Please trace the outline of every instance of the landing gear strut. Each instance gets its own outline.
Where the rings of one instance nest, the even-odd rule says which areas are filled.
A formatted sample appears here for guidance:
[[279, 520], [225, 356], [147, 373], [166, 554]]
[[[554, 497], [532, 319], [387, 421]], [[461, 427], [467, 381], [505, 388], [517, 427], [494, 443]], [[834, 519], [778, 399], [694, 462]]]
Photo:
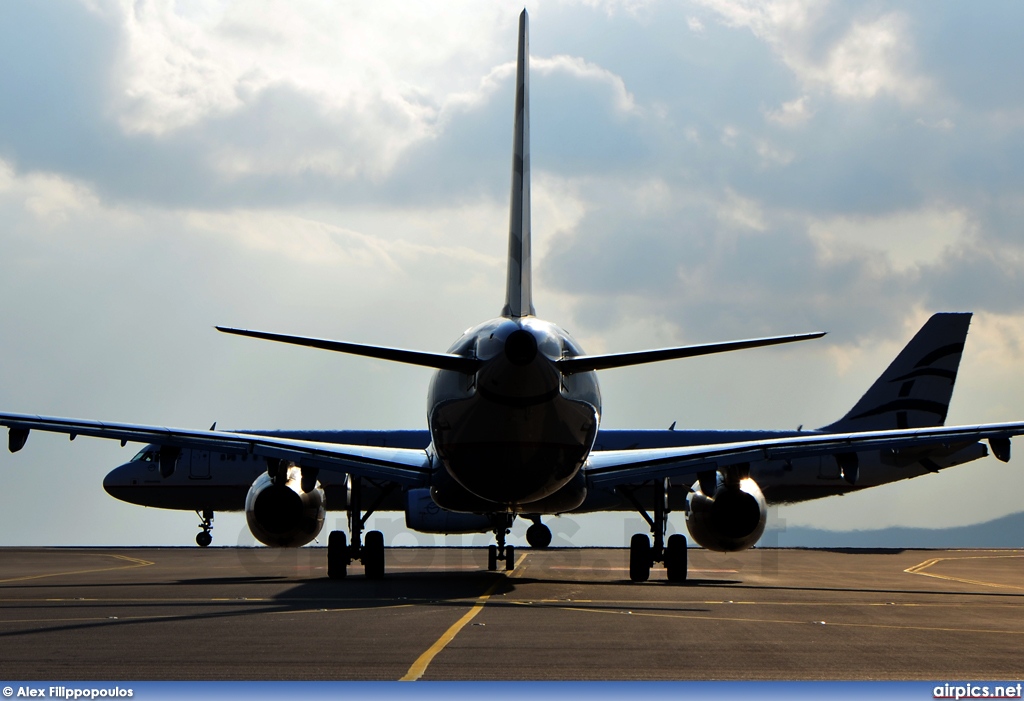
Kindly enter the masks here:
[[367, 520], [395, 487], [393, 483], [381, 489], [378, 497], [367, 511], [362, 512], [362, 479], [349, 476], [349, 496], [348, 521], [351, 543], [349, 543], [345, 531], [332, 531], [328, 538], [328, 577], [332, 579], [341, 579], [347, 576], [348, 565], [355, 560], [361, 561], [364, 567], [365, 577], [372, 579], [382, 579], [385, 572], [385, 554], [383, 534], [379, 531], [370, 531], [365, 534], [365, 540], [361, 537]]
[[510, 532], [511, 525], [515, 517], [510, 514], [495, 514], [494, 519], [494, 531], [497, 544], [488, 546], [488, 571], [497, 571], [499, 560], [503, 560], [506, 572], [515, 568], [515, 550], [513, 545], [506, 545], [506, 537]]
[[673, 534], [665, 544], [665, 534], [668, 525], [670, 480], [666, 478], [655, 482], [656, 490], [653, 516], [649, 514], [636, 498], [631, 490], [624, 488], [619, 489], [620, 494], [630, 501], [640, 514], [650, 524], [653, 541], [645, 534], [636, 534], [632, 536], [630, 543], [629, 572], [631, 581], [637, 582], [648, 581], [652, 566], [659, 561], [665, 565], [668, 582], [685, 582], [687, 577], [687, 540], [683, 534]]
[[202, 530], [196, 537], [196, 544], [203, 548], [208, 547], [212, 542], [212, 536], [210, 532], [213, 528], [214, 512], [208, 509], [201, 512], [197, 510], [196, 513], [201, 519], [199, 526]]

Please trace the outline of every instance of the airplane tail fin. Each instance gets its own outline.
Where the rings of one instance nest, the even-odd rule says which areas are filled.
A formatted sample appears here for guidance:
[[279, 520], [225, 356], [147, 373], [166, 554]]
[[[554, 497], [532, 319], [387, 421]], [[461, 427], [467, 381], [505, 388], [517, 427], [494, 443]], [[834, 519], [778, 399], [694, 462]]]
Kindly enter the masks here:
[[972, 313], [939, 313], [932, 316], [858, 402], [841, 420], [820, 429], [829, 432], [845, 432], [925, 427], [942, 425], [946, 417]]
[[519, 32], [514, 123], [514, 138], [511, 197], [506, 301], [501, 316], [515, 318], [535, 315], [532, 299], [531, 240], [529, 118], [529, 65], [528, 15], [524, 9], [520, 17]]

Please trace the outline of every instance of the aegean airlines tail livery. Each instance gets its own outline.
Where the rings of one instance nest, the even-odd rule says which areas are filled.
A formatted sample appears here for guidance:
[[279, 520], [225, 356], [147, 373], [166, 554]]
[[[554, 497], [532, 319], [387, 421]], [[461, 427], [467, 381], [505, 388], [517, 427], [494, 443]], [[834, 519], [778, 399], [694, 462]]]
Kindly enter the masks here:
[[808, 340], [825, 334], [810, 333], [614, 354], [587, 355], [564, 330], [535, 316], [531, 280], [528, 30], [526, 11], [520, 16], [506, 298], [500, 315], [465, 332], [445, 353], [432, 353], [222, 327], [221, 332], [430, 367], [435, 371], [428, 393], [427, 429], [419, 431], [207, 431], [1, 413], [12, 453], [23, 448], [32, 430], [150, 443], [133, 460], [109, 473], [103, 483], [110, 495], [136, 504], [200, 512], [199, 546], [209, 545], [214, 511], [244, 509], [253, 536], [270, 546], [301, 546], [320, 535], [326, 508], [347, 510], [349, 530], [329, 533], [328, 575], [343, 578], [353, 561], [360, 561], [368, 578], [385, 575], [385, 545], [380, 531], [362, 532], [370, 512], [404, 509], [409, 528], [436, 533], [494, 532], [497, 544], [489, 546], [488, 568], [513, 568], [515, 554], [505, 538], [516, 516], [534, 521], [526, 536], [533, 547], [546, 547], [552, 539], [543, 515], [605, 511], [638, 511], [650, 525], [651, 535], [635, 534], [630, 543], [630, 578], [645, 581], [654, 563], [663, 563], [670, 581], [686, 580], [688, 543], [681, 533], [665, 538], [670, 511], [685, 511], [690, 537], [706, 548], [731, 552], [753, 546], [764, 532], [767, 504], [813, 499], [912, 477], [984, 457], [990, 448], [999, 460], [1009, 460], [1010, 437], [1024, 433], [1024, 422], [943, 427], [970, 320], [970, 314], [935, 314], [847, 415], [822, 429], [790, 432], [744, 431], [600, 431], [601, 405], [597, 370]]

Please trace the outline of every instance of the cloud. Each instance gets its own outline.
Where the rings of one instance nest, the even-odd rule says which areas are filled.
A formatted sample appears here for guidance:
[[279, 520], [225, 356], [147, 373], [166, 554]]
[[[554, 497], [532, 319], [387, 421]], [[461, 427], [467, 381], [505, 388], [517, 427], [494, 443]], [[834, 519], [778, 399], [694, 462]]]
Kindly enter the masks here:
[[801, 97], [787, 102], [781, 105], [778, 109], [770, 110], [766, 112], [766, 118], [770, 121], [786, 127], [793, 127], [803, 125], [814, 115], [808, 106], [809, 99], [806, 95]]
[[[476, 3], [341, 5], [119, 3], [0, 6], [0, 60], [16, 69], [0, 73], [0, 294], [12, 302], [0, 310], [0, 392], [11, 409], [191, 425], [420, 427], [427, 375], [411, 369], [220, 337], [208, 328], [217, 322], [443, 351], [463, 329], [497, 313], [503, 299], [517, 8]], [[831, 335], [798, 348], [607, 373], [602, 380], [611, 425], [817, 426], [841, 415], [927, 315], [936, 310], [974, 310], [979, 351], [978, 390], [958, 387], [956, 404], [962, 420], [1017, 418], [1024, 388], [1018, 378], [1023, 279], [1024, 93], [1012, 72], [1024, 56], [1013, 31], [1024, 11], [1009, 3], [979, 13], [956, 5], [714, 2], [546, 3], [531, 8], [534, 249], [538, 312], [573, 331], [589, 351], [606, 351], [820, 329]], [[78, 459], [63, 442], [42, 460], [47, 465]], [[122, 456], [116, 451], [95, 457], [95, 476]]]
[[[249, 98], [270, 87], [285, 84], [320, 101], [330, 110], [342, 109], [354, 116], [369, 106], [371, 119], [379, 103], [404, 116], [409, 128], [432, 120], [437, 112], [436, 98], [464, 81], [467, 74], [449, 70], [454, 66], [473, 65], [494, 56], [494, 42], [489, 41], [509, 19], [496, 10], [467, 12], [465, 3], [438, 7], [425, 4], [410, 8], [381, 2], [356, 13], [328, 2], [311, 3], [304, 13], [296, 13], [288, 4], [272, 1], [198, 8], [159, 0], [115, 6], [124, 32], [126, 48], [119, 74], [126, 95], [120, 118], [125, 128], [158, 134], [240, 108]], [[458, 32], [453, 27], [452, 17], [460, 17]]]
[[[862, 100], [887, 95], [904, 102], [918, 101], [929, 86], [928, 81], [915, 73], [906, 15], [897, 11], [848, 20], [847, 10], [828, 3], [813, 3], [800, 0], [781, 0], [765, 3], [736, 0], [706, 0], [703, 4], [717, 14], [721, 20], [730, 26], [747, 28], [769, 45], [808, 89], [823, 89], [843, 99]], [[850, 23], [837, 31], [837, 17]]]
[[911, 272], [914, 267], [936, 263], [955, 246], [973, 243], [972, 225], [964, 211], [934, 207], [912, 212], [898, 212], [881, 217], [857, 219], [843, 218], [810, 222], [808, 232], [818, 248], [819, 254], [825, 260], [868, 255], [873, 251], [882, 255], [895, 272]]

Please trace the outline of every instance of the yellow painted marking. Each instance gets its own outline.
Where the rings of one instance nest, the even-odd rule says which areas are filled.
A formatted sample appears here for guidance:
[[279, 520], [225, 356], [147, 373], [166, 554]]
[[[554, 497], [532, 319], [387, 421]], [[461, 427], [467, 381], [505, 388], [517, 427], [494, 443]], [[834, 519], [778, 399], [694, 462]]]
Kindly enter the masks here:
[[[845, 607], [882, 606], [889, 607], [948, 607], [947, 603], [933, 603], [874, 601], [851, 602], [847, 601], [737, 601], [715, 600], [657, 600], [639, 599], [635, 600], [551, 599], [520, 599], [507, 599], [507, 603], [529, 605], [570, 602], [575, 603], [588, 603], [605, 606], [610, 605], [624, 606], [631, 605], [642, 607], [673, 605], [684, 606], [692, 605], [781, 606], [805, 607], [812, 606]], [[1020, 604], [1012, 603], [984, 602], [971, 602], [964, 605], [1001, 608], [1005, 607], [1016, 608]]]
[[[582, 566], [560, 565], [551, 565], [544, 568], [549, 570], [591, 572], [604, 571], [624, 572], [629, 570], [629, 567], [594, 567]], [[737, 574], [740, 570], [732, 569], [702, 569], [690, 568], [687, 572], [691, 574], [700, 573], [728, 573]], [[652, 573], [659, 571], [652, 569]]]
[[[192, 597], [188, 598], [178, 597], [160, 597], [140, 598], [136, 597], [92, 598], [73, 597], [59, 598], [28, 598], [12, 597], [10, 598], [0, 598], [0, 604], [49, 603], [69, 603], [73, 604], [94, 603], [113, 605], [125, 603], [139, 604], [180, 603], [229, 603], [238, 604], [269, 603], [277, 605], [285, 605], [297, 603], [308, 604], [310, 600], [306, 598], [222, 598]], [[379, 605], [380, 599], [375, 599], [373, 605], [342, 607], [347, 610], [374, 609], [421, 604], [434, 599], [420, 599], [406, 600], [403, 596], [402, 603]], [[318, 602], [355, 602], [364, 603], [366, 599], [347, 597], [343, 598], [317, 598]]]
[[461, 629], [467, 624], [480, 612], [487, 601], [505, 577], [495, 580], [489, 589], [480, 597], [476, 601], [469, 611], [461, 617], [458, 621], [448, 628], [442, 636], [422, 654], [417, 659], [405, 674], [399, 681], [415, 681], [421, 678], [434, 657], [450, 643]]
[[1024, 587], [1015, 585], [990, 582], [944, 575], [925, 571], [940, 562], [975, 559], [999, 559], [1020, 558], [1024, 557], [1021, 553], [1012, 555], [993, 555], [932, 558], [904, 570], [905, 573], [913, 574], [945, 580], [990, 587], [1001, 588], [1006, 588], [1024, 591]]
[[523, 554], [519, 558], [511, 575], [507, 574], [496, 579], [484, 594], [478, 598], [469, 611], [451, 626], [423, 653], [419, 656], [406, 673], [399, 681], [415, 681], [421, 678], [432, 661], [483, 608], [500, 583], [517, 572], [527, 556]]
[[16, 619], [0, 621], [0, 624], [37, 624], [86, 622], [97, 621], [125, 621], [148, 620], [178, 618], [180, 616], [166, 615], [154, 615], [150, 616], [119, 616], [115, 617], [111, 616], [89, 617], [67, 618], [27, 619]]
[[[763, 600], [764, 601], [677, 599], [664, 600], [652, 599], [525, 599], [505, 598], [504, 602], [517, 605], [592, 604], [604, 606], [634, 606], [641, 607], [664, 606], [718, 605], [727, 606], [828, 607], [946, 608], [950, 605], [945, 602], [893, 601], [833, 601], [829, 600], [795, 601]], [[0, 604], [54, 603], [115, 605], [124, 603], [141, 604], [177, 603], [258, 604], [268, 603], [278, 605], [310, 602], [307, 598], [221, 597], [116, 597], [112, 598], [84, 597], [41, 598], [27, 597], [0, 597]], [[400, 603], [381, 604], [382, 599], [376, 599], [374, 605], [339, 607], [323, 610], [373, 610], [432, 603], [435, 599], [403, 598]], [[985, 608], [1019, 608], [1020, 603], [995, 600], [960, 602], [960, 607]], [[317, 598], [318, 602], [332, 602], [336, 604], [343, 602], [365, 603], [366, 599], [349, 597]]]
[[528, 555], [524, 553], [519, 556], [517, 562], [515, 563], [514, 568], [511, 572], [506, 572], [506, 577], [513, 578], [517, 578], [529, 567], [523, 563]]
[[105, 557], [109, 557], [132, 563], [133, 564], [112, 567], [60, 572], [45, 574], [23, 576], [0, 580], [0, 584], [14, 582], [62, 576], [76, 575], [137, 568], [154, 565], [154, 562], [130, 557], [123, 555], [103, 553], [89, 553]]
[[577, 607], [559, 607], [565, 610], [600, 614], [679, 619], [752, 623], [764, 623], [808, 625], [820, 625], [825, 628], [830, 627], [848, 627], [939, 632], [1024, 635], [1024, 630], [977, 629], [967, 628], [912, 626], [878, 624], [831, 622], [817, 622], [805, 620], [771, 619], [709, 616], [644, 612], [640, 611], [610, 611], [599, 609], [592, 609]]
[[411, 607], [416, 604], [398, 604], [381, 606], [363, 607], [322, 608], [280, 611], [276, 611], [262, 612], [266, 615], [287, 615], [317, 613], [331, 613], [357, 611], [379, 611], [385, 609], [390, 609]]
[[[185, 614], [155, 614], [153, 615], [123, 616], [104, 616], [65, 618], [21, 619], [0, 620], [0, 625], [9, 624], [38, 624], [105, 621], [139, 621], [163, 619], [178, 619], [185, 618]], [[332, 613], [356, 611], [374, 611], [415, 606], [413, 604], [397, 604], [384, 606], [336, 608], [327, 609], [323, 608], [276, 611], [253, 611], [250, 615], [290, 615], [314, 613]], [[201, 614], [201, 618], [219, 617], [226, 614], [220, 613]]]

